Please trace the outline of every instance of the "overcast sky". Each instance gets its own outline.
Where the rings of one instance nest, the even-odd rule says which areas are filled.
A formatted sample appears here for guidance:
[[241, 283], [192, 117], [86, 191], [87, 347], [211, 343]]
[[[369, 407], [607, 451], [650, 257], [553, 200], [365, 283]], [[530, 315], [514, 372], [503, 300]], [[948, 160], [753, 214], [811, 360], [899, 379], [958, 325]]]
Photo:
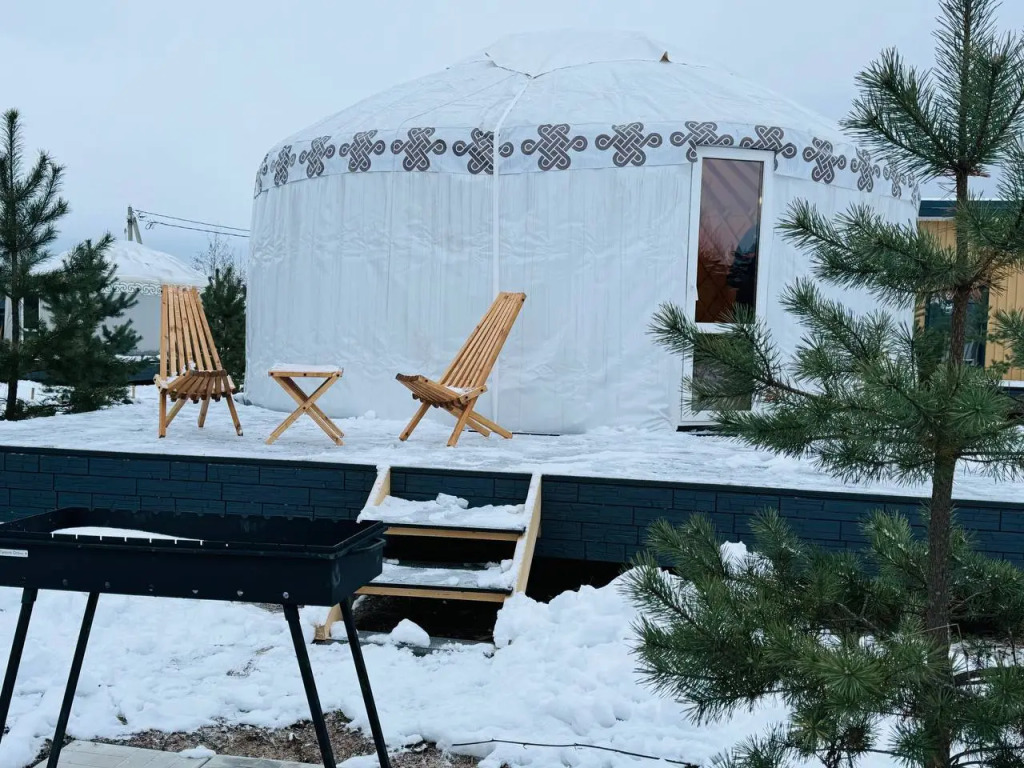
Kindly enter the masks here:
[[[126, 207], [240, 227], [249, 226], [255, 171], [265, 152], [278, 140], [377, 91], [437, 70], [479, 50], [506, 32], [572, 27], [640, 30], [676, 46], [677, 58], [721, 65], [836, 120], [846, 114], [854, 92], [854, 76], [885, 47], [897, 46], [912, 63], [931, 64], [937, 0], [507, 0], [370, 0], [362, 2], [221, 0], [158, 2], [0, 0], [0, 109], [19, 108], [29, 149], [44, 148], [67, 167], [66, 195], [73, 209], [62, 225], [60, 247], [109, 231], [122, 237]], [[207, 235], [163, 228], [143, 232], [144, 243], [188, 258], [205, 245]], [[1010, 0], [999, 10], [1002, 29], [1024, 30], [1024, 1]]]

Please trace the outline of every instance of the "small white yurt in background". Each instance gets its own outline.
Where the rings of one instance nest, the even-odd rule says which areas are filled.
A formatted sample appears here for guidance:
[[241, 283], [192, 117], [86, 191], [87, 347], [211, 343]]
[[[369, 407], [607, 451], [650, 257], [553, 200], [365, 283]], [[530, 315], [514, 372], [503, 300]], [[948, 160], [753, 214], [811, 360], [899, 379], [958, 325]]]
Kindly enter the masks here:
[[[136, 353], [140, 355], [157, 355], [159, 351], [161, 285], [165, 283], [192, 285], [202, 288], [207, 284], [207, 278], [201, 273], [172, 255], [148, 247], [138, 242], [126, 240], [115, 240], [106, 253], [106, 259], [117, 269], [115, 289], [129, 293], [137, 290], [137, 304], [125, 313], [125, 317], [118, 322], [130, 319], [135, 330], [141, 337]], [[41, 271], [60, 267], [65, 254], [54, 256], [40, 266]], [[47, 313], [44, 305], [40, 310], [40, 316], [45, 320]]]
[[[773, 331], [784, 352], [795, 349], [801, 333], [780, 308], [779, 295], [795, 278], [809, 274], [808, 257], [780, 237], [774, 225], [794, 200], [810, 200], [827, 217], [864, 203], [892, 222], [914, 222], [919, 198], [915, 182], [850, 144], [832, 121], [721, 69], [689, 63], [684, 53], [638, 34], [561, 32], [507, 36], [471, 59], [369, 98], [282, 140], [266, 154], [257, 172], [248, 276], [247, 370], [264, 371], [282, 359], [343, 365], [346, 376], [320, 403], [333, 416], [354, 416], [372, 409], [381, 418], [408, 419], [414, 409], [407, 390], [393, 380], [396, 372], [440, 375], [499, 291], [524, 291], [526, 302], [477, 409], [512, 430], [563, 434], [608, 425], [677, 425], [707, 420], [680, 392], [681, 377], [694, 369], [654, 344], [646, 330], [660, 302], [675, 301], [711, 334], [736, 306], [751, 306]], [[254, 403], [284, 411], [294, 405], [267, 376], [251, 375], [247, 387]], [[869, 296], [846, 294], [851, 305], [872, 306]], [[695, 375], [715, 375], [698, 363]]]

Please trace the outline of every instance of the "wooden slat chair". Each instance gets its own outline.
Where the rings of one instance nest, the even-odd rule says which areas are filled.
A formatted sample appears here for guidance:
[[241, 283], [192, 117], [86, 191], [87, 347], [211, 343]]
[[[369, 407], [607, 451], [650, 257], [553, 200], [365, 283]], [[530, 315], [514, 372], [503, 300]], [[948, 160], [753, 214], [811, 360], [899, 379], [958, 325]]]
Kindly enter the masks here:
[[[160, 393], [158, 436], [166, 437], [167, 427], [187, 401], [202, 402], [197, 425], [203, 428], [210, 401], [226, 400], [237, 434], [242, 436], [242, 429], [232, 397], [238, 391], [221, 362], [207, 321], [198, 290], [194, 286], [162, 285], [161, 307], [160, 370], [154, 381]], [[173, 407], [167, 412], [167, 399], [174, 401]]]
[[458, 420], [447, 445], [455, 447], [464, 428], [473, 427], [487, 438], [492, 431], [507, 439], [513, 437], [510, 432], [477, 413], [474, 408], [479, 397], [487, 390], [486, 383], [494, 364], [526, 298], [525, 293], [501, 292], [438, 382], [421, 375], [396, 375], [397, 380], [411, 390], [413, 398], [421, 402], [421, 406], [400, 436], [400, 440], [405, 441], [412, 433], [430, 407], [443, 408]]

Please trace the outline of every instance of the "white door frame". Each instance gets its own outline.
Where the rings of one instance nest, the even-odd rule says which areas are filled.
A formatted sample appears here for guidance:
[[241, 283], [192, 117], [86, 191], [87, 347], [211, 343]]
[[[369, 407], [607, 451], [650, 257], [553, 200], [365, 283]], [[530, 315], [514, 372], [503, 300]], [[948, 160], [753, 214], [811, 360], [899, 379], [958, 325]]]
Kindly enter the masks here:
[[[688, 235], [686, 259], [686, 293], [683, 304], [685, 314], [691, 321], [695, 321], [697, 294], [696, 276], [697, 272], [702, 171], [704, 159], [743, 160], [763, 163], [755, 295], [755, 315], [763, 320], [768, 299], [768, 281], [764, 276], [771, 263], [773, 224], [775, 212], [772, 208], [775, 153], [771, 151], [718, 147], [698, 147], [691, 175]], [[712, 424], [712, 418], [709, 411], [693, 412], [688, 408], [689, 392], [684, 392], [680, 400], [679, 426], [695, 426]], [[698, 323], [698, 330], [708, 333], [720, 333], [728, 329], [728, 325], [721, 323]], [[693, 371], [692, 354], [683, 358], [681, 380], [691, 376]]]

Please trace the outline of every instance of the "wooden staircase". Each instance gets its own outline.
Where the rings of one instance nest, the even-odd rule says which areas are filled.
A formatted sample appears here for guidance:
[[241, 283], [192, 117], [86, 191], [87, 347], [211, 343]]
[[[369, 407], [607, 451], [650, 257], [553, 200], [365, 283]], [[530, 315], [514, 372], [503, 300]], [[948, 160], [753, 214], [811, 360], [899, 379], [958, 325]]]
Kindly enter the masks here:
[[[526, 591], [540, 522], [540, 473], [532, 476], [521, 514], [501, 514], [499, 507], [492, 516], [469, 509], [445, 520], [429, 519], [413, 510], [398, 514], [387, 508], [386, 500], [391, 496], [391, 467], [381, 467], [360, 520], [381, 520], [387, 523], [386, 536], [389, 543], [404, 544], [407, 551], [415, 537], [422, 538], [425, 552], [430, 544], [443, 545], [445, 541], [505, 543], [511, 563], [490, 567], [477, 563], [449, 563], [386, 559], [383, 573], [370, 584], [360, 589], [358, 594], [504, 603], [512, 594]], [[316, 626], [315, 641], [330, 641], [332, 625], [341, 619], [340, 606], [333, 606], [323, 625]]]

